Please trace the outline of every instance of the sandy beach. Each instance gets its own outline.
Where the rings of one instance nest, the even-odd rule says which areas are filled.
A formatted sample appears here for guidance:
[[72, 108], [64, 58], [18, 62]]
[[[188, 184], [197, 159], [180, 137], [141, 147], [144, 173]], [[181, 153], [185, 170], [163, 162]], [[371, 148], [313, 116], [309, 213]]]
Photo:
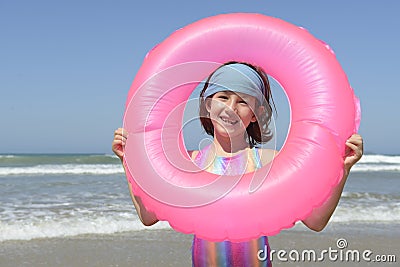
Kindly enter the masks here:
[[[4, 267], [27, 266], [58, 266], [63, 267], [104, 266], [191, 266], [191, 248], [192, 236], [179, 233], [169, 230], [147, 230], [109, 235], [86, 235], [74, 237], [37, 239], [26, 241], [10, 241], [2, 242], [0, 249], [0, 266]], [[302, 230], [286, 230], [276, 236], [270, 237], [271, 250], [275, 250], [273, 257], [273, 266], [398, 266], [399, 258], [400, 234], [392, 225], [390, 230], [384, 226], [373, 226], [373, 231], [366, 226], [359, 226], [343, 227], [333, 223], [328, 229], [318, 233]], [[386, 257], [386, 261], [393, 262], [378, 263], [374, 260], [377, 255]], [[338, 249], [338, 239], [343, 239], [346, 245], [343, 249]], [[316, 254], [315, 259], [309, 260], [307, 254], [312, 249]], [[371, 262], [367, 261], [363, 258], [364, 251], [372, 251], [364, 255]], [[355, 253], [359, 253], [360, 258], [358, 261]], [[322, 253], [323, 249], [329, 252]], [[304, 254], [304, 260], [300, 257]]]

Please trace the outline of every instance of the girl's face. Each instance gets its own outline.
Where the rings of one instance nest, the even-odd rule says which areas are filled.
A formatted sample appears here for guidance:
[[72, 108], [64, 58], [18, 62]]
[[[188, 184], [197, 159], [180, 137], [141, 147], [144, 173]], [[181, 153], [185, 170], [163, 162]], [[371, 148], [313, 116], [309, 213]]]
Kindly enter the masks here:
[[252, 122], [257, 121], [254, 111], [256, 107], [256, 98], [246, 94], [229, 91], [216, 92], [212, 97], [206, 100], [206, 108], [209, 113], [214, 129], [214, 134], [218, 134], [227, 137], [244, 136], [247, 126]]

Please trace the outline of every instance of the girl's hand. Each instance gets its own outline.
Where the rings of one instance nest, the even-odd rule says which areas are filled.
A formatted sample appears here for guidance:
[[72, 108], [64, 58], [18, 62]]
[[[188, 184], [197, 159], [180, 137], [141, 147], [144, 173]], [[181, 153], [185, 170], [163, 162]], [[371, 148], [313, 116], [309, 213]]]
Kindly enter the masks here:
[[127, 137], [127, 132], [122, 128], [118, 128], [114, 133], [114, 138], [112, 144], [112, 151], [119, 157], [122, 162], [124, 154], [124, 149]]
[[344, 167], [346, 172], [349, 173], [350, 170], [353, 165], [360, 160], [363, 154], [363, 140], [360, 134], [353, 134], [346, 142], [346, 152], [344, 162]]

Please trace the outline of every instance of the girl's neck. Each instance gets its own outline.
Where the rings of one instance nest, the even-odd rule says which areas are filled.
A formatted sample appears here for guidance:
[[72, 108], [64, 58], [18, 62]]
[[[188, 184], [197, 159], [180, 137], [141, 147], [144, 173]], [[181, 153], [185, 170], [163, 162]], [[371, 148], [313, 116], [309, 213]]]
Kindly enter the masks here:
[[214, 139], [213, 144], [215, 151], [216, 155], [221, 156], [229, 157], [239, 153], [243, 151], [248, 148], [249, 148], [249, 144], [248, 144], [243, 136], [229, 137], [222, 136], [214, 134]]

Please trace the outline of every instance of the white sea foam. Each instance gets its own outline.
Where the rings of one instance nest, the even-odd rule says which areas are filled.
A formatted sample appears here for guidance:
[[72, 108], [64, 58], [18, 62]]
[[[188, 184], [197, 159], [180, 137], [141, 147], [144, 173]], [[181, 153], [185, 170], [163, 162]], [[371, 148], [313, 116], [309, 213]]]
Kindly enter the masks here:
[[[101, 163], [93, 164], [71, 163], [66, 164], [41, 164], [30, 166], [8, 166], [0, 167], [0, 176], [15, 175], [60, 175], [64, 174], [87, 175], [98, 175], [119, 174], [124, 172], [121, 163]], [[380, 171], [393, 172], [400, 172], [400, 156], [372, 155], [364, 155], [360, 161], [352, 168], [352, 172], [376, 172]], [[0, 155], [4, 159], [12, 159], [15, 155]], [[104, 155], [105, 158], [115, 158], [115, 155]]]
[[114, 154], [105, 154], [104, 157], [115, 158], [113, 159], [118, 159], [118, 156]]
[[383, 203], [387, 203], [391, 202], [398, 201], [400, 200], [400, 196], [396, 196], [391, 194], [383, 194], [368, 192], [348, 192], [346, 191], [342, 193], [342, 198], [343, 198], [350, 201], [357, 201], [362, 200], [367, 202], [368, 201], [372, 203], [379, 203], [377, 202]]
[[400, 204], [395, 204], [391, 205], [381, 205], [370, 207], [363, 205], [356, 205], [349, 207], [339, 205], [333, 215], [331, 219], [332, 222], [371, 222], [398, 223], [400, 220]]
[[21, 167], [0, 167], [0, 176], [15, 175], [50, 175], [73, 174], [82, 174], [99, 175], [106, 174], [104, 175], [123, 173], [123, 168], [121, 164], [59, 164], [53, 165], [51, 164], [47, 165], [42, 165], [31, 166]]
[[17, 156], [13, 155], [0, 155], [0, 159], [4, 159], [5, 157], [5, 159], [14, 158]]
[[378, 165], [373, 165], [367, 164], [363, 165], [361, 164], [357, 164], [352, 167], [352, 172], [376, 172], [380, 171], [393, 172], [400, 172], [400, 164], [398, 165], [384, 165], [386, 164]]
[[29, 240], [39, 238], [66, 237], [88, 234], [110, 234], [131, 231], [136, 231], [160, 229], [170, 229], [169, 223], [164, 222], [160, 222], [155, 225], [150, 227], [145, 227], [136, 216], [136, 219], [133, 215], [128, 217], [112, 217], [86, 218], [73, 218], [57, 220], [27, 221], [18, 223], [4, 222], [0, 222], [0, 241], [13, 240]]
[[400, 164], [400, 156], [379, 155], [363, 155], [363, 156], [359, 162], [360, 163], [371, 163], [376, 164], [381, 163]]
[[374, 222], [397, 223], [400, 221], [400, 195], [396, 194], [388, 194], [368, 192], [343, 192], [341, 201], [336, 210], [332, 218], [332, 222]]
[[[133, 231], [172, 229], [167, 222], [160, 222], [150, 227], [145, 227], [135, 215], [123, 213], [100, 217], [94, 217], [97, 215], [92, 213], [87, 217], [73, 217], [54, 219], [56, 218], [37, 220], [29, 219], [22, 221], [0, 221], [0, 241], [13, 240], [28, 240], [40, 238], [68, 237], [86, 234], [110, 234]], [[340, 205], [336, 210], [331, 219], [332, 222], [361, 223], [398, 223], [400, 220], [400, 205], [380, 205], [373, 207], [368, 207], [364, 205]]]
[[378, 171], [387, 172], [400, 172], [400, 156], [375, 155], [364, 155], [361, 159], [357, 164], [353, 166], [352, 171], [355, 172], [380, 172]]

